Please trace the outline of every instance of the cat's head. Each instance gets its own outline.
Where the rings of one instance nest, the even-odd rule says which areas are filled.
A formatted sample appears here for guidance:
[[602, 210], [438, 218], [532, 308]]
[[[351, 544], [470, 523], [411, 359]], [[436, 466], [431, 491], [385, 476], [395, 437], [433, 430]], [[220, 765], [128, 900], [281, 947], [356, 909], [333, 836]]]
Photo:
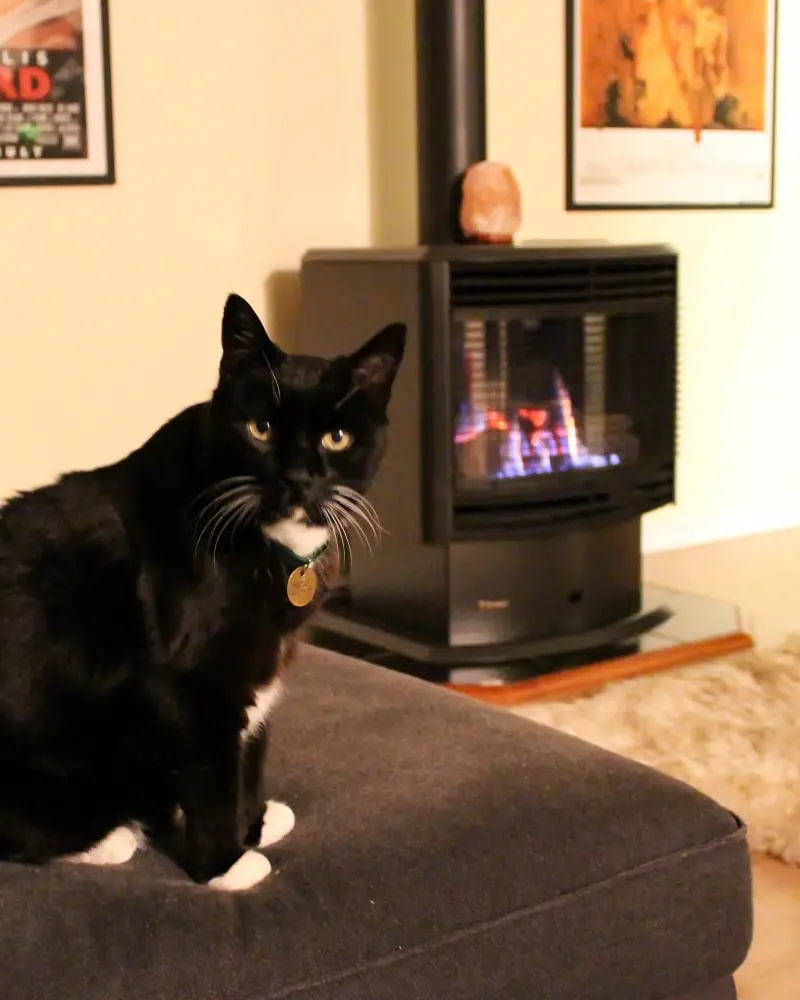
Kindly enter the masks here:
[[225, 439], [226, 479], [230, 479], [243, 517], [258, 522], [266, 535], [304, 557], [327, 542], [337, 525], [370, 518], [369, 507], [361, 498], [374, 477], [386, 446], [387, 410], [392, 387], [405, 347], [405, 325], [388, 325], [352, 354], [328, 360], [310, 356], [286, 354], [272, 342], [253, 308], [238, 295], [230, 295], [225, 306], [222, 328], [223, 355], [212, 407], [215, 426]]

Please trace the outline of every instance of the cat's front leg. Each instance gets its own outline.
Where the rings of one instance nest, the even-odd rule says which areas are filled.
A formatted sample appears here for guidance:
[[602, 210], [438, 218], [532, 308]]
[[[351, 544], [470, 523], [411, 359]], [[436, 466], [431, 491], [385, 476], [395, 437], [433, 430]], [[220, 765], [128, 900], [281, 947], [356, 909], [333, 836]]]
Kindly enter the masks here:
[[246, 846], [259, 846], [260, 837], [266, 804], [266, 786], [265, 773], [266, 761], [269, 745], [269, 726], [265, 723], [254, 733], [246, 732], [242, 733], [241, 761], [242, 769], [242, 792], [244, 831], [244, 842]]
[[203, 735], [184, 774], [183, 807], [186, 819], [186, 870], [195, 881], [208, 884], [215, 889], [234, 891], [249, 888], [266, 878], [271, 869], [267, 857], [255, 851], [243, 851], [241, 836], [243, 797], [243, 772], [238, 731], [225, 738], [210, 738], [208, 732]]
[[267, 800], [266, 781], [266, 760], [269, 744], [269, 727], [266, 723], [255, 733], [246, 733], [243, 738], [242, 753], [244, 839], [245, 846], [266, 848], [280, 841], [291, 832], [295, 824], [294, 811], [285, 803], [274, 800]]

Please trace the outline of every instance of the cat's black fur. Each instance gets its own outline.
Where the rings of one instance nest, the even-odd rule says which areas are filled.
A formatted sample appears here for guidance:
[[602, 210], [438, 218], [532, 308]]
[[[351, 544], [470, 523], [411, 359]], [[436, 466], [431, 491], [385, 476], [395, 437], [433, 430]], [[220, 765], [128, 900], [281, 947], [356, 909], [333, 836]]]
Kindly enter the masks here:
[[[54, 484], [15, 497], [0, 508], [0, 858], [36, 862], [87, 849], [114, 828], [135, 819], [156, 830], [169, 823], [178, 805], [186, 816], [186, 870], [201, 882], [227, 871], [259, 829], [264, 803], [262, 781], [266, 736], [242, 742], [240, 736], [254, 691], [274, 678], [285, 643], [314, 607], [295, 608], [287, 601], [285, 555], [260, 530], [300, 503], [315, 524], [334, 483], [364, 492], [383, 453], [390, 388], [403, 353], [405, 328], [387, 327], [353, 355], [331, 361], [284, 354], [269, 339], [254, 311], [236, 295], [225, 306], [219, 381], [211, 401], [187, 408], [158, 430], [145, 444], [115, 465], [65, 476]], [[243, 475], [239, 521], [220, 531], [221, 492]], [[321, 435], [339, 428], [353, 435], [351, 449], [333, 455], [320, 448]], [[254, 439], [246, 425], [269, 420], [273, 437], [267, 445]]]

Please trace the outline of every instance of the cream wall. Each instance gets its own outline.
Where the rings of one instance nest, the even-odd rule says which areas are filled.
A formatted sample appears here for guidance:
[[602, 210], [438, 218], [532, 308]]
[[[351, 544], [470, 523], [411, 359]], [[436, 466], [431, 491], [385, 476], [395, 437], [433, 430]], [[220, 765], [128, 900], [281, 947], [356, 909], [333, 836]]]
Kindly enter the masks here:
[[[225, 294], [233, 287], [250, 298], [282, 337], [290, 332], [293, 283], [267, 281], [267, 275], [294, 269], [305, 246], [401, 242], [415, 239], [412, 0], [238, 0], [222, 9], [210, 0], [140, 0], [112, 5], [112, 36], [118, 184], [108, 188], [0, 189], [5, 244], [0, 379], [0, 495], [47, 480], [61, 470], [112, 460], [140, 442], [160, 421], [210, 390], [218, 355], [219, 317]], [[512, 163], [526, 196], [523, 238], [605, 237], [616, 240], [670, 240], [682, 254], [682, 435], [679, 468], [679, 505], [647, 518], [646, 546], [653, 550], [800, 522], [800, 452], [794, 441], [800, 335], [788, 296], [795, 276], [787, 257], [800, 221], [798, 113], [787, 98], [800, 92], [798, 65], [784, 48], [779, 85], [778, 207], [772, 212], [568, 214], [563, 211], [563, 0], [487, 0], [490, 155]], [[800, 37], [800, 3], [783, 0], [781, 36]]]
[[0, 495], [46, 481], [60, 471], [113, 460], [137, 445], [167, 417], [210, 392], [218, 362], [219, 322], [226, 292], [236, 288], [265, 313], [266, 279], [273, 271], [294, 267], [305, 246], [323, 243], [367, 243], [369, 236], [365, 6], [362, 0], [241, 0], [224, 5], [208, 0], [124, 0], [112, 3], [112, 44], [118, 183], [108, 188], [0, 188], [0, 210], [5, 250], [2, 274], [3, 306], [0, 334]]

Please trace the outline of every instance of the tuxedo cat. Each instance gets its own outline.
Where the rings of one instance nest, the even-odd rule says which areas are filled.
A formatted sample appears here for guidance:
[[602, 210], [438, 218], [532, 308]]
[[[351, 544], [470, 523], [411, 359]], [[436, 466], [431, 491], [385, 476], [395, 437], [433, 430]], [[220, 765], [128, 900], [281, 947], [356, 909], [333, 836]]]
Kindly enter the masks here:
[[285, 354], [273, 343], [246, 301], [231, 294], [224, 309], [219, 381], [210, 401], [189, 407], [160, 428], [144, 445], [114, 465], [64, 476], [54, 484], [13, 497], [0, 510], [0, 860], [40, 863], [59, 857], [91, 863], [120, 863], [132, 857], [142, 835], [183, 828], [183, 865], [192, 879], [228, 890], [248, 888], [269, 874], [269, 861], [258, 851], [289, 831], [295, 819], [288, 805], [265, 802], [264, 763], [267, 746], [267, 717], [279, 694], [281, 673], [291, 658], [297, 631], [332, 583], [349, 530], [376, 528], [375, 512], [363, 497], [384, 452], [390, 391], [404, 351], [405, 326], [387, 326], [353, 354], [330, 360]]

